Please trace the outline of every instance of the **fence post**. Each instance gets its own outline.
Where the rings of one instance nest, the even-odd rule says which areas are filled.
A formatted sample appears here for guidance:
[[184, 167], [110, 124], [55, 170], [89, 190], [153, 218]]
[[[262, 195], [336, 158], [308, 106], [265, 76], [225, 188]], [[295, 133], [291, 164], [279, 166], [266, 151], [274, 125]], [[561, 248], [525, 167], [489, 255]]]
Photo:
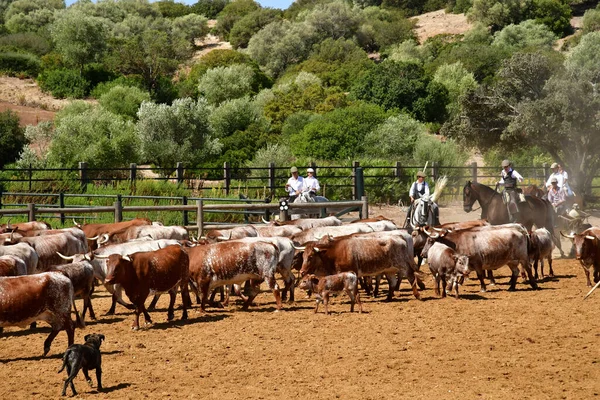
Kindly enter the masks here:
[[275, 173], [275, 163], [271, 162], [270, 161], [268, 168], [268, 172], [269, 188], [272, 197], [275, 196], [276, 187], [275, 186], [275, 178], [276, 180]]
[[438, 167], [436, 161], [432, 162], [432, 177], [434, 182], [437, 181], [438, 175]]
[[135, 163], [130, 163], [130, 176], [129, 178], [132, 183], [136, 180], [137, 170], [137, 164]]
[[203, 231], [203, 199], [202, 201], [201, 199], [196, 201], [197, 207], [197, 211], [196, 222], [198, 229], [198, 238], [202, 237]]
[[184, 172], [183, 163], [181, 162], [177, 162], [176, 171], [176, 175], [177, 183], [180, 184], [184, 182]]
[[82, 188], [85, 188], [88, 181], [88, 179], [87, 162], [79, 162], [79, 164], [80, 184]]
[[472, 178], [471, 176], [472, 182], [477, 182], [478, 168], [477, 162], [472, 162], [471, 165], [471, 172]]
[[401, 163], [398, 161], [397, 160], [395, 167], [395, 173], [394, 171], [395, 176], [397, 179], [401, 179], [402, 173]]
[[[189, 211], [185, 210], [183, 212], [183, 227], [188, 226], [189, 222], [188, 217], [188, 212]], [[188, 200], [187, 196], [182, 196], [182, 205], [188, 205]]]
[[30, 162], [28, 171], [29, 181], [29, 190], [31, 193], [32, 189], [32, 165]]
[[546, 180], [549, 176], [549, 172], [548, 165], [547, 163], [544, 163], [542, 164], [544, 173], [543, 180], [543, 185], [545, 185]]
[[363, 201], [362, 208], [362, 209], [360, 213], [360, 217], [361, 219], [365, 219], [368, 218], [368, 200], [367, 196], [362, 196], [361, 199], [362, 203]]
[[358, 161], [353, 161], [352, 166], [352, 197], [353, 199], [357, 199], [356, 187], [357, 187], [356, 175], [356, 171], [359, 166], [360, 166], [360, 162]]
[[361, 167], [357, 167], [355, 171], [355, 182], [354, 191], [355, 195], [354, 199], [357, 200], [361, 199], [364, 195], [364, 179], [363, 170]]
[[[64, 193], [60, 192], [58, 196], [59, 202], [59, 208], [63, 209], [64, 207], [65, 209]], [[65, 221], [65, 216], [64, 212], [61, 211], [60, 215], [60, 219], [61, 225], [63, 225], [64, 227]]]
[[0, 210], [2, 207], [2, 200], [3, 192], [0, 188]]
[[223, 166], [224, 169], [223, 174], [224, 183], [225, 187], [225, 191], [226, 195], [229, 195], [230, 191], [231, 177], [231, 172], [229, 167], [229, 163], [226, 161]]
[[287, 199], [286, 199], [279, 201], [280, 207], [280, 211], [279, 215], [280, 221], [288, 221], [289, 219], [289, 213], [288, 215], [289, 208], [289, 204]]
[[35, 204], [33, 203], [29, 203], [27, 204], [28, 216], [28, 221], [34, 221], [36, 220], [35, 211]]
[[114, 221], [115, 223], [123, 221], [122, 220], [122, 211], [123, 213], [122, 207], [122, 203], [120, 199], [120, 197], [118, 200], [114, 202], [114, 209], [115, 207], [114, 214]]

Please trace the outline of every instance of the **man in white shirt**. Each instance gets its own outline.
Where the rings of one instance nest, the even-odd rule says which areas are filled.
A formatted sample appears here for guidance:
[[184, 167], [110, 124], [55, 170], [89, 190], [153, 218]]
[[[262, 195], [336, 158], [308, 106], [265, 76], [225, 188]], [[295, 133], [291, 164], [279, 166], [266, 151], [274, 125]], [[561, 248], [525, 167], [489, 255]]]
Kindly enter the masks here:
[[307, 171], [307, 175], [308, 175], [304, 180], [303, 188], [303, 192], [309, 192], [309, 195], [314, 198], [315, 197], [318, 190], [320, 190], [320, 186], [318, 180], [314, 175], [314, 169], [312, 168], [308, 168]]
[[417, 174], [417, 179], [412, 185], [409, 191], [409, 196], [412, 203], [417, 199], [423, 196], [429, 196], [430, 192], [428, 184], [425, 181], [425, 176], [424, 172], [419, 171]]
[[288, 180], [285, 186], [286, 192], [288, 193], [290, 202], [293, 202], [302, 191], [304, 183], [303, 177], [299, 176], [297, 167], [293, 166], [290, 170], [292, 176]]
[[556, 179], [557, 181], [557, 187], [562, 190], [565, 180], [565, 175], [559, 170], [559, 166], [556, 162], [551, 165], [551, 170], [552, 168], [553, 172], [549, 177], [546, 183], [546, 187], [548, 191], [552, 188], [552, 179]]
[[509, 222], [516, 222], [517, 218], [516, 216], [519, 212], [516, 188], [517, 190], [517, 183], [523, 181], [523, 177], [516, 171], [512, 169], [512, 163], [508, 160], [502, 160], [502, 167], [501, 178], [498, 182], [498, 185], [504, 186], [505, 194], [506, 198], [505, 199], [508, 209], [509, 217]]

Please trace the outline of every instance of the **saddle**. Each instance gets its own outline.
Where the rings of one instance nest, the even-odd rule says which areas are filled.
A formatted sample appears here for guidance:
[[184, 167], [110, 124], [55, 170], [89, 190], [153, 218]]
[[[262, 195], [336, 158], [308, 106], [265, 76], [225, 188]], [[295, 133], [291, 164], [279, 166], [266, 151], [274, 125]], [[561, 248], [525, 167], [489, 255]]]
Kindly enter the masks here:
[[510, 214], [515, 214], [519, 212], [519, 203], [525, 203], [526, 199], [520, 188], [516, 190], [506, 190], [502, 192], [502, 196], [503, 202], [507, 207]]

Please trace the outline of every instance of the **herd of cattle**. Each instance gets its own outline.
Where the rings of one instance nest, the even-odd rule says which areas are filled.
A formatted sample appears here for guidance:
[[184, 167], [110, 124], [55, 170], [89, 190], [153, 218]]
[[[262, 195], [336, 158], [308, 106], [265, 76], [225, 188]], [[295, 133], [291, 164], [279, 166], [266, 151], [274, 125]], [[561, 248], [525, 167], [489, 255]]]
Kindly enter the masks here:
[[[169, 292], [168, 320], [173, 320], [176, 294], [180, 293], [184, 320], [191, 305], [190, 289], [205, 312], [207, 304], [213, 305], [216, 292], [221, 289], [221, 301], [227, 302], [230, 290], [242, 297], [244, 310], [250, 306], [264, 282], [273, 293], [278, 310], [287, 296], [293, 302], [295, 285], [315, 293], [318, 302], [324, 302], [326, 313], [330, 293], [344, 290], [349, 294], [352, 311], [356, 301], [361, 312], [362, 306], [358, 292], [359, 284], [369, 294], [377, 295], [380, 278], [385, 277], [388, 282], [387, 300], [391, 300], [403, 279], [407, 279], [416, 298], [420, 298], [419, 290], [424, 288], [420, 266], [425, 257], [435, 281], [435, 294], [445, 296], [448, 290], [458, 298], [458, 289], [470, 271], [475, 271], [482, 291], [486, 290], [484, 271], [493, 282], [492, 271], [508, 264], [512, 272], [509, 290], [514, 290], [520, 273], [535, 290], [540, 260], [544, 275], [544, 259], [548, 259], [549, 273], [553, 274], [552, 265], [553, 235], [544, 228], [528, 233], [521, 224], [491, 226], [484, 220], [445, 224], [440, 226], [415, 230], [398, 229], [393, 221], [380, 217], [344, 224], [336, 217], [261, 224], [211, 231], [201, 238], [190, 237], [184, 227], [162, 225], [143, 218], [112, 224], [90, 224], [63, 229], [52, 229], [44, 222], [10, 223], [0, 226], [0, 331], [7, 326], [25, 327], [40, 320], [49, 323], [53, 329], [44, 343], [44, 356], [48, 353], [52, 341], [61, 330], [66, 330], [69, 345], [73, 344], [75, 327], [83, 327], [86, 312], [95, 320], [92, 298], [96, 279], [113, 295], [109, 314], [113, 314], [117, 303], [134, 311], [133, 329], [139, 329], [139, 315], [143, 313], [146, 323], [151, 323], [150, 313], [161, 293]], [[565, 235], [573, 240], [576, 257], [584, 268], [590, 286], [589, 269], [593, 266], [594, 282], [600, 281], [600, 228], [590, 228], [579, 234]], [[74, 300], [77, 296], [83, 299], [82, 313], [78, 312]], [[151, 293], [154, 298], [147, 310], [145, 303]], [[71, 318], [72, 308], [76, 316], [76, 323]], [[132, 304], [123, 299], [123, 290]], [[280, 289], [278, 278], [285, 284]]]

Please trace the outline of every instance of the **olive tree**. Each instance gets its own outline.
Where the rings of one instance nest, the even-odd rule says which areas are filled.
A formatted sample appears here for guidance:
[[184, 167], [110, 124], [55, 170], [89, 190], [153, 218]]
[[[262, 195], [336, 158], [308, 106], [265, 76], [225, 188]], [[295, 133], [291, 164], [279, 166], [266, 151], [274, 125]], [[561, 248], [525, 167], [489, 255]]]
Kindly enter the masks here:
[[251, 94], [255, 75], [253, 68], [247, 65], [241, 64], [236, 64], [226, 67], [218, 67], [208, 70], [199, 80], [198, 88], [201, 95], [207, 100], [209, 104], [217, 105], [226, 100], [243, 97]]

